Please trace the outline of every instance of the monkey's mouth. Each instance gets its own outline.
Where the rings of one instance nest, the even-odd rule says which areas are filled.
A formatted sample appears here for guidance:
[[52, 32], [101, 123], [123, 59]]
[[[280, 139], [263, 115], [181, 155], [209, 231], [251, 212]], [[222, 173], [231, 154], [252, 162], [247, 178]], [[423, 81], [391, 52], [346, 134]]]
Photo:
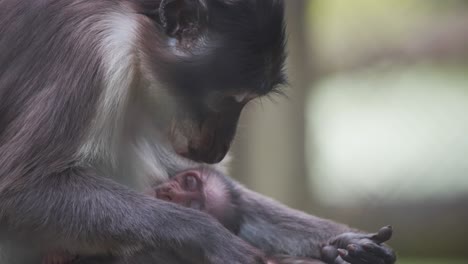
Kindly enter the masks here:
[[211, 148], [193, 148], [189, 146], [188, 151], [179, 153], [181, 156], [192, 160], [196, 162], [200, 162], [208, 164], [215, 164], [221, 162], [227, 154], [229, 147], [224, 147], [219, 150], [215, 147]]
[[222, 161], [226, 155], [230, 147], [230, 144], [225, 144], [217, 143], [211, 138], [208, 140], [203, 139], [190, 141], [185, 144], [175, 141], [173, 141], [173, 148], [176, 154], [182, 157], [196, 162], [210, 164], [214, 164], [218, 163]]
[[169, 138], [175, 153], [180, 156], [199, 163], [214, 164], [221, 162], [227, 154], [230, 148], [235, 135], [238, 120], [244, 104], [237, 104], [228, 106], [233, 109], [226, 109], [221, 112], [209, 112], [199, 117], [183, 117], [175, 116], [172, 121], [169, 132]]

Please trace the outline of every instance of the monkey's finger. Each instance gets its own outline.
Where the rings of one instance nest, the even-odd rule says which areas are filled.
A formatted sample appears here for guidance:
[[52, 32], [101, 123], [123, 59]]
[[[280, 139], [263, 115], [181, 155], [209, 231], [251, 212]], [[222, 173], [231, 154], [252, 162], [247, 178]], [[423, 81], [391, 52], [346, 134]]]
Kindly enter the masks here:
[[375, 255], [369, 252], [365, 251], [363, 247], [362, 247], [358, 245], [352, 244], [347, 247], [348, 254], [352, 257], [356, 259], [360, 259], [364, 261], [365, 263], [380, 264], [385, 264], [384, 260], [382, 258]]
[[328, 263], [333, 263], [338, 256], [339, 253], [338, 252], [336, 247], [328, 245], [328, 246], [323, 247], [321, 251], [322, 259], [324, 260]]
[[362, 247], [364, 250], [377, 256], [381, 256], [381, 257], [393, 255], [393, 251], [390, 249], [386, 247], [377, 245], [377, 244], [369, 242], [362, 245]]
[[392, 226], [386, 226], [382, 228], [378, 231], [378, 232], [369, 238], [379, 244], [383, 243], [391, 239], [393, 232]]
[[[352, 264], [375, 264], [366, 261], [360, 258], [351, 256], [347, 250], [342, 249], [338, 249], [339, 255], [342, 259]], [[380, 263], [375, 263], [378, 264]]]
[[385, 260], [385, 263], [394, 263], [396, 260], [396, 256], [393, 250], [389, 248], [384, 246], [380, 246], [376, 244], [372, 243], [369, 242], [362, 245], [363, 249], [366, 251], [382, 258]]

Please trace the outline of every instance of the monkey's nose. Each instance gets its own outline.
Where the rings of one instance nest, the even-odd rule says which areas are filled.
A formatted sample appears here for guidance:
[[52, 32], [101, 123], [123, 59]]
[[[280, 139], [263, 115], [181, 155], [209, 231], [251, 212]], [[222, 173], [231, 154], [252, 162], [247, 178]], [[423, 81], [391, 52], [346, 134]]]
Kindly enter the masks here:
[[195, 148], [189, 147], [189, 151], [188, 156], [187, 158], [191, 159], [197, 162], [201, 162], [209, 164], [214, 164], [218, 163], [222, 161], [226, 155], [229, 149], [229, 145], [223, 145], [219, 147], [214, 146], [212, 149], [208, 148]]

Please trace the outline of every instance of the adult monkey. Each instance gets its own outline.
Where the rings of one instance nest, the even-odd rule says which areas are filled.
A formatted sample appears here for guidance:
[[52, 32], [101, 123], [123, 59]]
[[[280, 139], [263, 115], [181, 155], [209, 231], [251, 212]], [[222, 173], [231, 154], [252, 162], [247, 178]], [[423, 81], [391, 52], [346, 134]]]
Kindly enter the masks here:
[[[0, 0], [0, 259], [2, 263], [21, 264], [38, 263], [44, 252], [60, 250], [84, 255], [110, 253], [128, 259], [127, 263], [142, 263], [130, 260], [134, 254], [145, 257], [145, 263], [264, 263], [263, 256], [205, 214], [149, 198], [135, 191], [150, 182], [166, 178], [176, 172], [193, 167], [199, 162], [212, 164], [222, 160], [234, 135], [241, 109], [249, 100], [269, 93], [284, 80], [282, 69], [284, 58], [283, 2], [277, 0]], [[288, 234], [288, 243], [274, 245], [275, 224], [256, 210], [269, 210], [270, 202], [246, 189], [244, 195], [253, 202], [245, 208], [248, 213], [244, 224], [247, 236], [268, 248], [277, 247], [278, 252], [319, 256], [321, 243], [349, 230], [343, 226], [301, 215], [282, 206], [284, 220], [276, 235]], [[386, 248], [371, 244], [380, 252]]]

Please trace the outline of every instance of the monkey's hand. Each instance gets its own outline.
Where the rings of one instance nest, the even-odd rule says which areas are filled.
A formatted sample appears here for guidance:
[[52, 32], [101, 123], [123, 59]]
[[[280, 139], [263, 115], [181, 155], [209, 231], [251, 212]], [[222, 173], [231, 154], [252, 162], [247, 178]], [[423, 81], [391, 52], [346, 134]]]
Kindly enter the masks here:
[[396, 260], [396, 256], [393, 250], [383, 243], [390, 239], [393, 231], [391, 226], [382, 227], [376, 234], [346, 233], [342, 234], [331, 239], [322, 249], [322, 259], [330, 264], [344, 264], [348, 263], [355, 264], [393, 264]]

